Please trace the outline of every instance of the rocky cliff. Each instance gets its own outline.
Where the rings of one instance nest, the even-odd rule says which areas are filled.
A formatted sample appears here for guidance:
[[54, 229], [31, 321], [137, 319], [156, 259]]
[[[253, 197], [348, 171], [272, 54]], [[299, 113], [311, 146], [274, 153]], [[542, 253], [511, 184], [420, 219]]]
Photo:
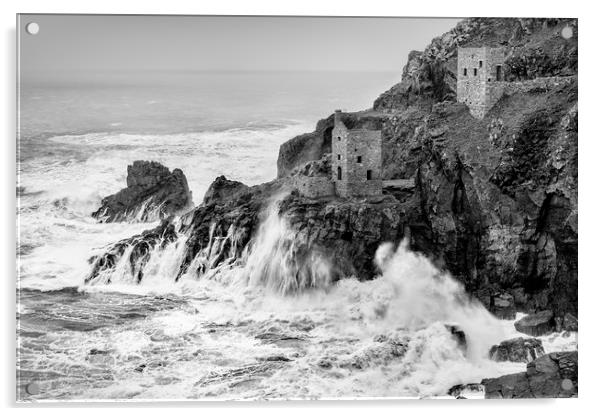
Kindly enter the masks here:
[[143, 221], [154, 221], [183, 211], [193, 207], [192, 196], [184, 173], [179, 169], [175, 169], [171, 173], [168, 168], [155, 161], [136, 161], [127, 167], [127, 187], [112, 195], [103, 198], [100, 208], [91, 215], [102, 222], [115, 222], [132, 220]]
[[[383, 131], [383, 179], [412, 179], [414, 188], [366, 200], [339, 200], [335, 198], [305, 198], [290, 190], [291, 177], [331, 152], [333, 115], [318, 122], [315, 131], [294, 138], [280, 147], [277, 180], [253, 188], [219, 177], [208, 192], [203, 203], [174, 225], [164, 223], [156, 229], [113, 245], [105, 254], [91, 259], [95, 267], [87, 281], [94, 282], [122, 256], [128, 254], [133, 276], [142, 280], [149, 253], [158, 244], [168, 244], [185, 235], [186, 244], [181, 265], [174, 279], [188, 272], [198, 276], [220, 267], [240, 264], [266, 215], [270, 202], [279, 194], [278, 213], [288, 224], [286, 260], [296, 274], [286, 281], [311, 285], [309, 262], [316, 255], [330, 264], [335, 278], [352, 275], [362, 279], [374, 278], [373, 256], [380, 242], [410, 238], [410, 248], [425, 253], [467, 286], [467, 290], [500, 317], [513, 318], [517, 310], [529, 312], [548, 311], [558, 326], [573, 325], [577, 311], [577, 122], [577, 25], [575, 20], [549, 19], [467, 19], [449, 32], [437, 38], [422, 52], [410, 54], [401, 83], [377, 98], [373, 109], [343, 115], [343, 121], [349, 128], [366, 127]], [[454, 102], [457, 46], [476, 46], [484, 44], [508, 47], [507, 81], [521, 80], [521, 86], [507, 93], [482, 121], [472, 117], [465, 105]], [[540, 76], [560, 76], [563, 82], [529, 82]], [[561, 37], [563, 27], [572, 29], [572, 38]]]
[[271, 206], [275, 206], [277, 216], [285, 221], [286, 225], [279, 229], [275, 223], [271, 232], [279, 233], [277, 239], [278, 247], [269, 247], [271, 256], [278, 257], [276, 250], [284, 249], [284, 267], [278, 271], [281, 282], [286, 282], [286, 287], [278, 287], [283, 292], [314, 286], [317, 277], [313, 262], [318, 259], [328, 265], [329, 281], [351, 276], [362, 278], [374, 276], [376, 272], [373, 259], [374, 253], [382, 241], [399, 241], [409, 235], [408, 218], [415, 209], [411, 202], [401, 202], [390, 196], [384, 196], [361, 201], [339, 200], [335, 198], [312, 199], [304, 197], [289, 189], [286, 181], [276, 181], [253, 187], [233, 187], [230, 181], [217, 177], [205, 198], [205, 203], [183, 216], [176, 225], [166, 220], [154, 229], [118, 242], [107, 248], [103, 254], [91, 258], [92, 270], [86, 279], [88, 283], [109, 283], [105, 279], [125, 255], [130, 268], [130, 274], [138, 282], [144, 278], [146, 265], [154, 248], [175, 242], [179, 236], [184, 236], [185, 244], [179, 269], [174, 275], [174, 282], [187, 273], [195, 277], [208, 276], [225, 267], [240, 265], [248, 252], [253, 237], [257, 237]]
[[[412, 236], [412, 247], [428, 254], [462, 281], [471, 292], [496, 314], [509, 318], [518, 310], [532, 312], [551, 309], [559, 325], [563, 324], [566, 313], [577, 314], [577, 75], [577, 21], [568, 19], [496, 19], [476, 18], [462, 21], [456, 28], [434, 39], [424, 52], [411, 52], [401, 82], [375, 100], [373, 109], [345, 115], [346, 124], [370, 123], [383, 131], [383, 179], [414, 179], [417, 186], [409, 199], [417, 211], [404, 217]], [[521, 82], [503, 97], [483, 120], [473, 119], [464, 105], [455, 103], [457, 46], [506, 46], [506, 82]], [[295, 138], [281, 146], [278, 167], [279, 177], [284, 178], [295, 168], [330, 151], [331, 116], [319, 122], [314, 132]], [[559, 76], [541, 83], [539, 77]], [[563, 29], [569, 27], [571, 37], [563, 36]]]

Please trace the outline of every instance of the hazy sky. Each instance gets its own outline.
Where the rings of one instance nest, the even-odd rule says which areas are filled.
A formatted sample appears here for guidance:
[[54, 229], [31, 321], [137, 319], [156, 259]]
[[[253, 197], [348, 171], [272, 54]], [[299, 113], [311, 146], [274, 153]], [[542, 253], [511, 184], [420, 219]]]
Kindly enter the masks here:
[[[423, 50], [430, 40], [455, 26], [459, 19], [397, 18], [332, 18], [284, 17], [141, 16], [36, 15], [21, 15], [21, 66], [23, 71], [41, 70], [46, 71], [80, 70], [89, 71], [118, 70], [349, 70], [400, 71], [411, 49]], [[40, 25], [40, 31], [36, 36], [25, 33], [25, 25], [33, 20]]]

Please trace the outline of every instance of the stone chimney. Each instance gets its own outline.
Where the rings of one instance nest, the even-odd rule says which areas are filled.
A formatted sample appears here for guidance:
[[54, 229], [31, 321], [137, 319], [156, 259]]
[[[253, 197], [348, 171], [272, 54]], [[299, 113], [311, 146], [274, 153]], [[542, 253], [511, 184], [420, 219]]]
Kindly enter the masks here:
[[341, 122], [341, 118], [342, 112], [340, 109], [336, 109], [334, 113], [334, 124], [336, 125], [340, 123]]

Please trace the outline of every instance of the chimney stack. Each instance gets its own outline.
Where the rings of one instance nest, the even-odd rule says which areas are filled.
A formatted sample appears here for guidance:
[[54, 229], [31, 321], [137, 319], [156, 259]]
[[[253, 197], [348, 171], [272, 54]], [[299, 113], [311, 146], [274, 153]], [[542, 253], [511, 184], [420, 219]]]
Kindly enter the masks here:
[[334, 113], [334, 121], [335, 125], [341, 122], [341, 115], [342, 113], [340, 109], [336, 109]]

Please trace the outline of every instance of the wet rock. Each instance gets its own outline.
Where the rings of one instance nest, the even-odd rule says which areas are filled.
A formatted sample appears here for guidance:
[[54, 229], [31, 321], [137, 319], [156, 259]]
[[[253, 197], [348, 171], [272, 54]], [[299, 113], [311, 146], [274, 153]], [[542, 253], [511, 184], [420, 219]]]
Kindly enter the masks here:
[[202, 202], [205, 204], [218, 203], [222, 203], [226, 200], [233, 197], [238, 194], [247, 190], [249, 187], [242, 183], [237, 181], [229, 180], [223, 175], [216, 178], [212, 183], [206, 192]]
[[134, 371], [139, 372], [143, 372], [147, 366], [145, 365], [147, 364], [141, 364], [135, 368]]
[[217, 371], [213, 371], [200, 379], [193, 385], [203, 387], [211, 384], [228, 382], [232, 385], [237, 385], [259, 377], [264, 377], [270, 375], [276, 370], [282, 367], [283, 364], [279, 362], [268, 362], [270, 363], [253, 364], [244, 366], [237, 368], [219, 372]]
[[333, 359], [325, 357], [318, 360], [319, 361], [315, 364], [319, 367], [325, 369], [331, 369], [333, 366]]
[[142, 281], [144, 268], [150, 257], [152, 251], [156, 246], [163, 247], [176, 240], [177, 236], [174, 225], [168, 220], [164, 220], [156, 228], [145, 231], [141, 234], [122, 240], [110, 246], [101, 254], [91, 257], [88, 261], [91, 265], [91, 270], [84, 280], [85, 284], [93, 284], [98, 283], [107, 284], [111, 284], [111, 273], [124, 255], [129, 254], [127, 261], [131, 275], [138, 282]]
[[568, 313], [564, 315], [563, 324], [563, 328], [567, 331], [578, 331], [578, 321], [576, 317], [569, 313]]
[[464, 331], [457, 325], [453, 324], [446, 324], [445, 327], [449, 331], [463, 353], [465, 354], [467, 350], [467, 344], [466, 335]]
[[552, 311], [544, 311], [525, 316], [518, 321], [514, 323], [514, 328], [518, 331], [535, 337], [545, 335], [554, 332], [555, 326], [554, 316]]
[[179, 169], [175, 169], [171, 173], [168, 168], [155, 161], [136, 161], [127, 167], [127, 187], [113, 195], [103, 198], [100, 208], [91, 215], [101, 222], [140, 221], [155, 221], [184, 211], [193, 207], [192, 196], [183, 172]]
[[471, 394], [481, 393], [484, 391], [484, 387], [478, 383], [469, 383], [467, 384], [461, 384], [455, 385], [449, 389], [447, 394], [454, 397], [459, 398], [465, 399], [464, 395]]
[[485, 397], [494, 399], [519, 398], [547, 398], [578, 397], [578, 355], [577, 351], [546, 354], [527, 364], [527, 371], [491, 379], [485, 379], [481, 382], [485, 389]]
[[526, 362], [527, 363], [545, 354], [544, 349], [540, 340], [533, 338], [515, 338], [504, 341], [499, 344], [492, 347], [489, 352], [489, 356], [492, 360], [497, 361]]
[[266, 357], [260, 359], [261, 361], [274, 362], [288, 362], [292, 361], [291, 359], [283, 355], [275, 355]]
[[392, 334], [379, 336], [377, 341], [375, 341], [375, 345], [368, 345], [353, 353], [347, 356], [339, 357], [337, 365], [342, 368], [355, 369], [359, 370], [382, 365], [386, 365], [391, 362], [399, 359], [405, 356], [410, 341], [410, 337], [401, 333], [394, 333]]
[[110, 353], [108, 350], [103, 350], [95, 348], [93, 348], [89, 351], [89, 355], [106, 355]]

